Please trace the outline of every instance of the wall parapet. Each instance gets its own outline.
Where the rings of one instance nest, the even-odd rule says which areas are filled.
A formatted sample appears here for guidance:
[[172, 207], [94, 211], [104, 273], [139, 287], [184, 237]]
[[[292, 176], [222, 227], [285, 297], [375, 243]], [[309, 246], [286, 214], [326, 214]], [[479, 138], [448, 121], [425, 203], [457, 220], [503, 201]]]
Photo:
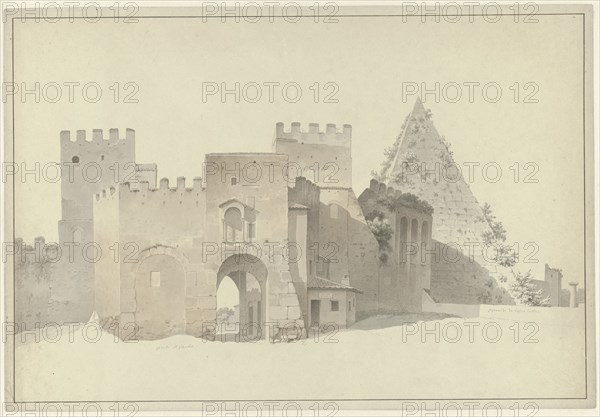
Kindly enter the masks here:
[[[60, 138], [61, 146], [65, 146], [77, 144], [81, 145], [94, 143], [111, 145], [112, 144], [130, 142], [135, 140], [135, 130], [127, 127], [124, 138], [120, 138], [119, 129], [117, 128], [110, 128], [108, 138], [105, 138], [103, 129], [93, 129], [90, 136], [86, 130], [76, 130], [74, 135], [72, 135], [72, 131], [68, 130], [64, 130], [60, 132]], [[92, 138], [88, 141], [88, 136]]]
[[351, 147], [352, 126], [349, 124], [344, 124], [339, 132], [336, 124], [327, 123], [325, 131], [321, 131], [318, 123], [309, 123], [308, 130], [303, 130], [300, 122], [292, 122], [289, 132], [285, 130], [284, 123], [279, 122], [276, 124], [275, 137], [276, 141], [281, 140], [294, 141], [309, 144], [321, 144], [333, 146], [338, 146]]
[[132, 198], [136, 201], [142, 201], [145, 199], [156, 201], [161, 201], [179, 205], [185, 201], [187, 205], [199, 201], [204, 197], [204, 190], [201, 177], [195, 177], [193, 183], [193, 187], [186, 187], [185, 177], [178, 177], [176, 187], [170, 187], [168, 178], [161, 179], [160, 184], [158, 188], [150, 188], [148, 181], [142, 181], [135, 183], [125, 182], [117, 185], [119, 193], [115, 193], [116, 189], [112, 187], [105, 189], [94, 195], [96, 202], [101, 203], [104, 201], [117, 199], [120, 200]]
[[378, 202], [391, 211], [395, 211], [399, 206], [415, 210], [426, 215], [432, 216], [434, 211], [433, 207], [426, 201], [419, 198], [415, 195], [411, 193], [403, 193], [399, 190], [396, 190], [392, 187], [387, 187], [386, 184], [375, 179], [371, 179], [369, 189], [371, 192], [376, 194], [378, 198]]

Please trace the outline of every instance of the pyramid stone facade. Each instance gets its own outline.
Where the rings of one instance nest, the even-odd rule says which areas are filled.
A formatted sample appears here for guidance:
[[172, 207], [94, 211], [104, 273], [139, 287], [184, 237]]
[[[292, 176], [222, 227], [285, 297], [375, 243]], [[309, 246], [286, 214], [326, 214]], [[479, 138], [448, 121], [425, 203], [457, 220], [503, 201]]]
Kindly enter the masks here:
[[[379, 180], [385, 181], [387, 185], [415, 195], [421, 199], [427, 201], [434, 209], [432, 232], [432, 239], [448, 247], [441, 246], [441, 258], [432, 264], [432, 297], [441, 302], [470, 303], [503, 303], [510, 302], [511, 298], [506, 291], [498, 287], [499, 265], [488, 262], [482, 257], [483, 242], [482, 235], [487, 232], [491, 234], [491, 229], [483, 217], [481, 206], [471, 191], [465, 179], [468, 174], [468, 167], [458, 165], [454, 160], [448, 144], [434, 126], [431, 112], [425, 108], [418, 98], [413, 110], [407, 117], [401, 131], [392, 147], [386, 150], [387, 159], [382, 165], [382, 169], [378, 176]], [[473, 258], [469, 258], [469, 253], [473, 253]], [[452, 261], [458, 256], [460, 261]], [[463, 256], [461, 256], [458, 250], [462, 250]]]

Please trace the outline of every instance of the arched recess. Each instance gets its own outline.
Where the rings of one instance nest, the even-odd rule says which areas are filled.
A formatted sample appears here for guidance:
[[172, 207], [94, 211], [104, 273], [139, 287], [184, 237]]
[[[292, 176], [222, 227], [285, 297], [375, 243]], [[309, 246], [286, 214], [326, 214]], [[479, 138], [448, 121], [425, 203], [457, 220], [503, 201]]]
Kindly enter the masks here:
[[160, 245], [143, 250], [139, 255], [134, 275], [135, 279], [133, 293], [128, 296], [134, 298], [127, 300], [128, 292], [122, 292], [122, 306], [133, 306], [132, 310], [136, 323], [139, 327], [139, 334], [146, 338], [159, 338], [185, 333], [186, 323], [186, 273], [188, 265], [187, 259], [175, 248]]
[[[421, 241], [420, 250], [422, 254], [426, 254], [427, 252], [426, 251], [429, 244], [429, 225], [427, 221], [423, 221], [422, 223], [421, 232]], [[421, 263], [426, 263], [426, 257], [422, 255], [421, 256]]]
[[81, 244], [83, 242], [84, 236], [84, 230], [80, 227], [74, 227], [72, 231], [72, 242], [75, 243]]
[[402, 217], [400, 221], [400, 230], [398, 236], [399, 241], [398, 244], [398, 248], [399, 262], [405, 263], [407, 260], [407, 252], [408, 230], [408, 221], [406, 217]]
[[[413, 219], [411, 222], [411, 228], [410, 226], [411, 232], [411, 243], [412, 243], [418, 248], [419, 243], [418, 238], [419, 230], [419, 223], [417, 219]], [[411, 263], [416, 263], [419, 255], [418, 254], [418, 249], [415, 254], [411, 256]]]

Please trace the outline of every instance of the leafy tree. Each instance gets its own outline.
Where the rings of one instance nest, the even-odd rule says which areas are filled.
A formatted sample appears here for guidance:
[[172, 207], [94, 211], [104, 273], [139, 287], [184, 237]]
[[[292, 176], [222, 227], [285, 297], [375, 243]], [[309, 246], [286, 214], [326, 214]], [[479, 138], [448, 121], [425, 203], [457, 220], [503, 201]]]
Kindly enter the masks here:
[[384, 219], [385, 217], [384, 213], [378, 210], [372, 210], [371, 212], [365, 215], [365, 219], [368, 221], [371, 221], [376, 218]]
[[484, 238], [486, 238], [486, 242], [499, 241], [505, 242], [506, 238], [506, 231], [502, 223], [496, 220], [496, 217], [493, 213], [490, 206], [487, 202], [481, 207], [483, 214], [483, 218], [479, 217], [481, 221], [485, 221], [489, 226], [492, 232], [489, 231], [484, 233]]
[[543, 291], [537, 288], [535, 284], [532, 281], [531, 271], [530, 270], [524, 275], [519, 272], [516, 273], [512, 271], [515, 281], [510, 287], [511, 294], [516, 300], [522, 304], [530, 306], [537, 306], [550, 307], [550, 301], [549, 297], [543, 297]]
[[376, 211], [376, 210], [366, 215], [367, 224], [377, 241], [379, 245], [380, 254], [379, 258], [382, 263], [386, 263], [388, 258], [387, 251], [391, 248], [389, 241], [393, 235], [393, 230], [389, 222], [380, 211]]
[[490, 229], [490, 230], [483, 232], [481, 236], [485, 245], [493, 245], [496, 249], [496, 254], [494, 260], [502, 266], [507, 267], [511, 267], [515, 265], [516, 261], [516, 255], [510, 246], [506, 242], [506, 231], [502, 223], [497, 220], [491, 209], [491, 207], [487, 202], [481, 207], [483, 216], [478, 218], [478, 220], [487, 223]]
[[388, 220], [380, 217], [376, 217], [371, 220], [367, 220], [367, 223], [371, 231], [374, 235], [380, 246], [389, 246], [389, 241], [393, 235], [393, 231], [391, 226]]
[[217, 310], [217, 317], [221, 317], [225, 316], [224, 322], [225, 321], [227, 321], [228, 323], [230, 316], [231, 318], [234, 314], [234, 310], [228, 307], [222, 307]]

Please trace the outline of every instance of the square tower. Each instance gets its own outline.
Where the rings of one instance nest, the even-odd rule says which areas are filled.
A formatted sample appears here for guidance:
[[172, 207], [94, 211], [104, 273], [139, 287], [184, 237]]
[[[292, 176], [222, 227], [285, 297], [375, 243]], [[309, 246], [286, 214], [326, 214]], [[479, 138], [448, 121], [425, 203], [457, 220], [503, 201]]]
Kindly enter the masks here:
[[59, 243], [70, 242], [93, 242], [93, 228], [92, 224], [93, 214], [93, 195], [118, 183], [130, 181], [136, 179], [137, 171], [135, 161], [135, 131], [127, 128], [125, 138], [119, 138], [119, 129], [110, 129], [108, 139], [104, 139], [102, 129], [93, 129], [91, 140], [87, 140], [85, 130], [77, 130], [75, 141], [71, 140], [71, 131], [64, 131], [60, 133], [62, 175], [61, 180], [61, 194], [62, 218], [59, 224]]
[[352, 188], [352, 169], [351, 146], [352, 126], [345, 123], [339, 132], [335, 124], [327, 124], [325, 132], [320, 131], [319, 123], [310, 123], [307, 131], [303, 131], [299, 122], [292, 123], [290, 131], [285, 131], [283, 122], [276, 123], [274, 145], [274, 152], [289, 155], [288, 174], [290, 178], [303, 177], [321, 187], [329, 187]]

